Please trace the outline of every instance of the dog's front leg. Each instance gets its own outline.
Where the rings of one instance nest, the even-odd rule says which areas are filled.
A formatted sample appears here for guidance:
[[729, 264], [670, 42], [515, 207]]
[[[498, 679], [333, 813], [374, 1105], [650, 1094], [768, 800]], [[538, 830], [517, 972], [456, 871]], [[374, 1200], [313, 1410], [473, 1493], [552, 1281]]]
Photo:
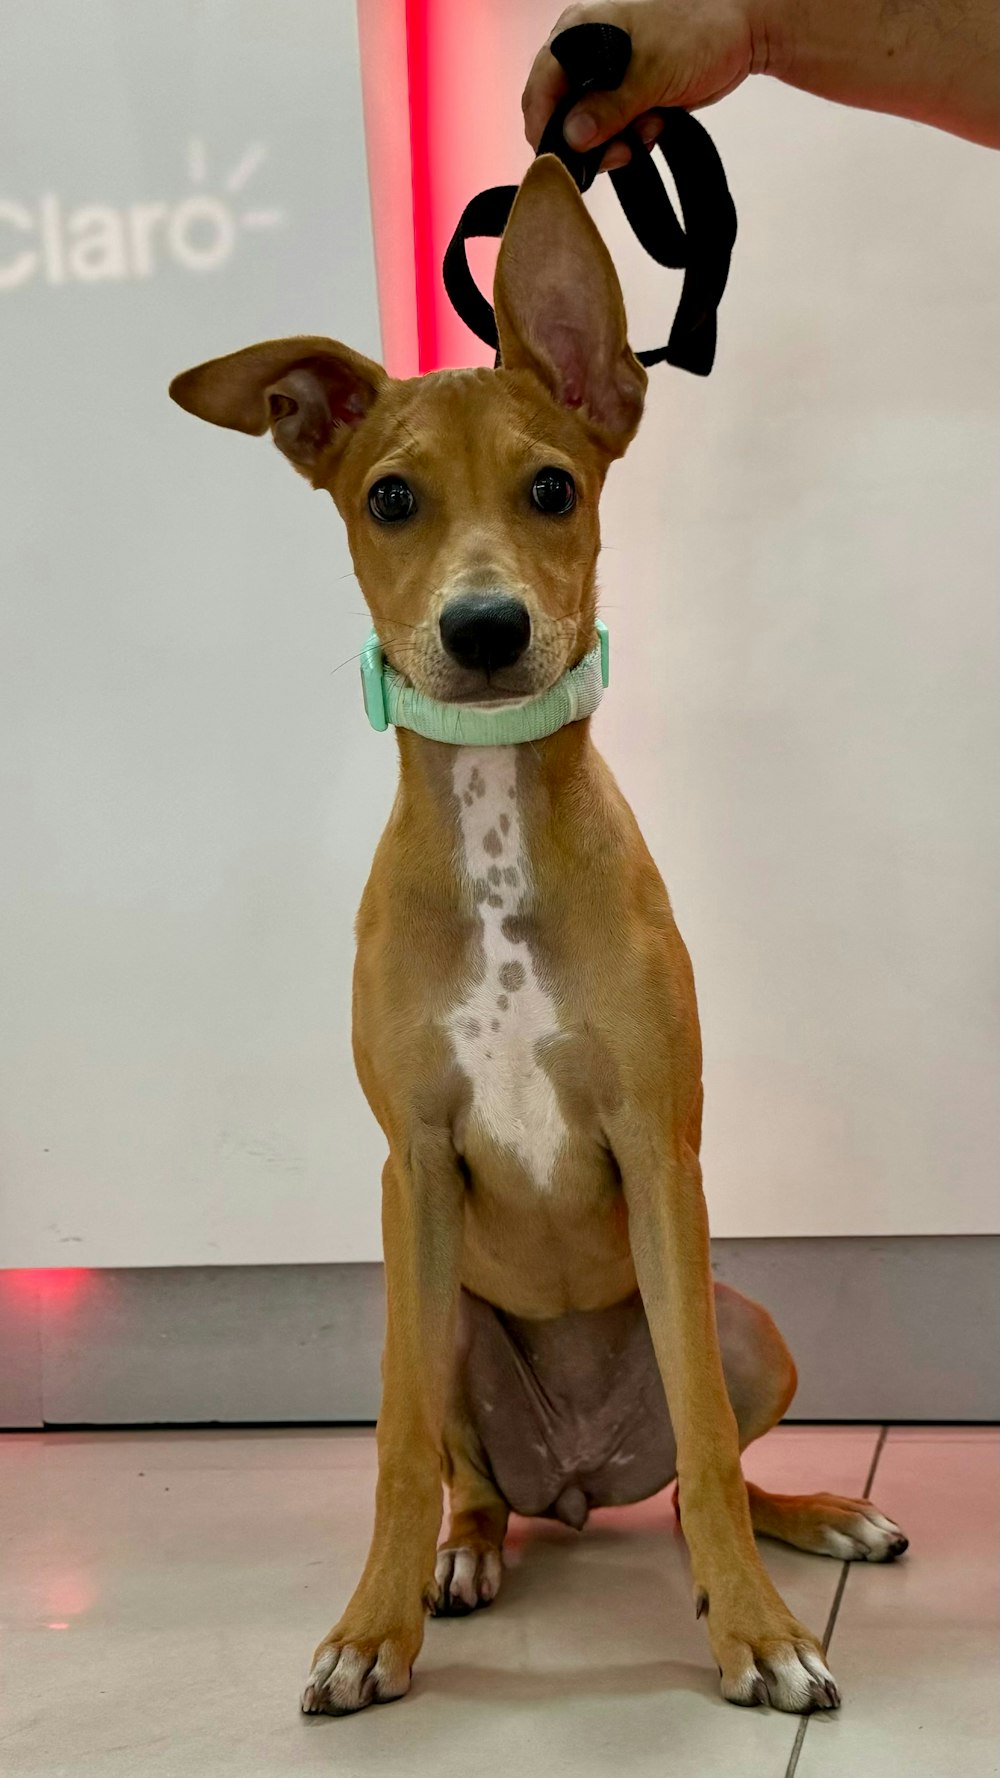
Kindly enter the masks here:
[[720, 1671], [723, 1696], [737, 1704], [767, 1703], [796, 1713], [837, 1706], [839, 1696], [817, 1640], [791, 1615], [768, 1576], [755, 1546], [739, 1452], [737, 1425], [726, 1391], [715, 1320], [707, 1216], [697, 1155], [686, 1145], [671, 1153], [664, 1143], [627, 1141], [615, 1144], [629, 1213], [630, 1242], [640, 1288], [675, 1431], [683, 1530], [690, 1552], [697, 1610], [707, 1615], [708, 1634]]
[[437, 1539], [442, 1515], [442, 1435], [455, 1343], [463, 1217], [463, 1182], [447, 1136], [428, 1137], [426, 1132], [403, 1153], [392, 1153], [383, 1174], [383, 1228], [387, 1297], [387, 1327], [382, 1369], [383, 1391], [377, 1434], [379, 1468], [372, 1542], [362, 1575], [342, 1618], [318, 1646], [301, 1707], [308, 1712], [344, 1713], [403, 1695], [409, 1689], [411, 1669], [423, 1638], [425, 1602], [433, 1586]]

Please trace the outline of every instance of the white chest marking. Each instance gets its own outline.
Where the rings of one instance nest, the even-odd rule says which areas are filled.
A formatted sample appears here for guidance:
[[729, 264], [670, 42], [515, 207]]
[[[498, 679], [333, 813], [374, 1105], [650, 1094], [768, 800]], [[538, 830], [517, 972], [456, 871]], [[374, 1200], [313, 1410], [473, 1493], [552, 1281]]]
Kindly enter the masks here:
[[481, 923], [483, 972], [463, 1002], [451, 1010], [447, 1023], [459, 1066], [473, 1084], [472, 1117], [477, 1127], [500, 1147], [512, 1150], [539, 1189], [548, 1186], [567, 1131], [552, 1083], [537, 1058], [537, 1044], [561, 1034], [555, 1003], [536, 975], [529, 946], [519, 931], [518, 914], [527, 903], [528, 862], [523, 849], [517, 802], [514, 748], [456, 748], [452, 782], [460, 813], [461, 864], [472, 883]]

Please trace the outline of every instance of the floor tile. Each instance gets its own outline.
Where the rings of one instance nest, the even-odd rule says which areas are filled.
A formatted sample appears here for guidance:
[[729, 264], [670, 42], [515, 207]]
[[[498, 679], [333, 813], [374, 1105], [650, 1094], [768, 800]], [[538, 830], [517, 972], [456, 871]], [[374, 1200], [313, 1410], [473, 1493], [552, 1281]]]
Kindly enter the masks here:
[[987, 1778], [1000, 1771], [1000, 1713], [998, 1709], [998, 1638], [1000, 1438], [994, 1428], [909, 1428], [889, 1432], [871, 1493], [912, 1538], [909, 1554], [889, 1569], [851, 1567], [831, 1643], [831, 1663], [845, 1691], [845, 1705], [836, 1720], [812, 1719], [806, 1732], [796, 1778]]
[[[8, 1652], [4, 1700], [0, 1708], [0, 1770], [12, 1778], [301, 1778], [318, 1771], [342, 1778], [569, 1778], [662, 1778], [783, 1778], [797, 1721], [768, 1711], [739, 1711], [722, 1703], [706, 1639], [693, 1617], [686, 1557], [665, 1495], [634, 1508], [596, 1513], [580, 1537], [556, 1525], [515, 1520], [503, 1593], [496, 1606], [469, 1619], [430, 1623], [412, 1694], [402, 1703], [346, 1719], [301, 1719], [295, 1705], [312, 1646], [329, 1626], [356, 1579], [368, 1542], [375, 1466], [372, 1434], [350, 1431], [39, 1435], [0, 1440], [0, 1521], [6, 1537], [0, 1607]], [[766, 1486], [860, 1492], [875, 1445], [875, 1428], [786, 1428], [769, 1435], [748, 1455], [747, 1472]], [[793, 1610], [822, 1633], [841, 1571], [838, 1564], [768, 1543], [764, 1558]]]

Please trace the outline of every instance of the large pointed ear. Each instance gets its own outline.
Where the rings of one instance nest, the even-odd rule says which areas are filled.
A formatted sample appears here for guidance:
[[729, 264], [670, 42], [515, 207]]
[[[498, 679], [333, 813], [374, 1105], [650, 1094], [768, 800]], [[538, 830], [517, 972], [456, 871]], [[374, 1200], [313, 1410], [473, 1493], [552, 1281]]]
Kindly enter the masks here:
[[495, 277], [494, 298], [503, 367], [532, 369], [561, 404], [576, 409], [611, 457], [622, 455], [635, 432], [641, 416], [647, 377], [629, 347], [623, 297], [611, 257], [569, 173], [555, 156], [544, 155], [534, 161], [518, 192], [502, 240]]
[[277, 446], [300, 472], [314, 481], [320, 464], [326, 472], [336, 446], [342, 447], [389, 381], [381, 366], [335, 341], [320, 337], [302, 336], [261, 343], [178, 374], [170, 384], [169, 395], [184, 409], [214, 424], [261, 436], [269, 428]]

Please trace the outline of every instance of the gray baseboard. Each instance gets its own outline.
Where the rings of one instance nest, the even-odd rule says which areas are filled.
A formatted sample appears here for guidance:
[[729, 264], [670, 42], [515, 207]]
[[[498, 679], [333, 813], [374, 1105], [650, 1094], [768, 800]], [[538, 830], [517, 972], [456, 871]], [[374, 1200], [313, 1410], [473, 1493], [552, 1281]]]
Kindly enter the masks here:
[[[0, 1427], [96, 1425], [371, 1421], [377, 1413], [384, 1287], [381, 1265], [317, 1265], [111, 1270], [84, 1274], [73, 1291], [52, 1292], [44, 1274], [5, 1275], [12, 1288], [0, 1288]], [[712, 1244], [716, 1276], [768, 1305], [796, 1357], [801, 1382], [789, 1419], [992, 1421], [1000, 1418], [1000, 1236], [953, 1237], [721, 1239]]]

